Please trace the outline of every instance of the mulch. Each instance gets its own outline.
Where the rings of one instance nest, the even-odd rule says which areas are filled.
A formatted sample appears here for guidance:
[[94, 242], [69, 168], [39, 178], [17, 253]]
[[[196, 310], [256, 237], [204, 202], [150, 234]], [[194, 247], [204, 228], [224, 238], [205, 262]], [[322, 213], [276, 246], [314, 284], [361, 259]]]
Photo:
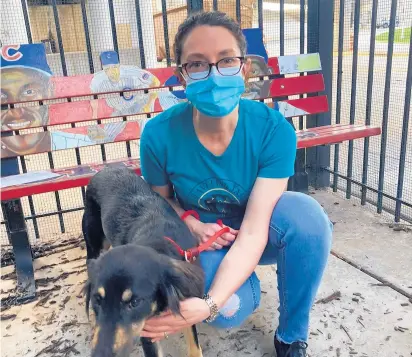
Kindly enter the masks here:
[[[39, 243], [32, 246], [32, 254], [34, 259], [57, 253], [77, 247], [84, 249], [84, 241], [82, 235], [74, 238], [68, 239], [58, 243], [53, 243], [47, 242], [43, 243]], [[11, 245], [6, 247], [2, 247], [0, 252], [1, 258], [1, 267], [9, 266], [14, 264], [14, 255]]]

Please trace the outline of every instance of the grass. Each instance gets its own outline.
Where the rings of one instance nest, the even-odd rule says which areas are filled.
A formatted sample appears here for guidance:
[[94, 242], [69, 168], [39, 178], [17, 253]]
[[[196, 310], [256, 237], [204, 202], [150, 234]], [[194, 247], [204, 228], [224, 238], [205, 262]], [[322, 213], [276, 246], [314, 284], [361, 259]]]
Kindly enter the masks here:
[[[402, 29], [397, 29], [395, 30], [394, 43], [409, 43], [411, 35], [411, 29], [410, 27], [408, 28], [404, 28], [404, 34], [402, 39]], [[376, 36], [376, 41], [381, 42], [388, 42], [389, 32], [390, 31], [387, 31]]]

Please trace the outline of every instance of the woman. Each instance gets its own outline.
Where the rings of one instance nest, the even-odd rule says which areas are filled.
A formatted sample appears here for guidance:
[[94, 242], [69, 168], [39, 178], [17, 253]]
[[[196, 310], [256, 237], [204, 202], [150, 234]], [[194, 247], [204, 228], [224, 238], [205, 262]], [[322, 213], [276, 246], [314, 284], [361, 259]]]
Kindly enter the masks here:
[[274, 342], [278, 357], [300, 357], [306, 355], [310, 311], [324, 271], [331, 246], [332, 226], [323, 209], [314, 199], [304, 194], [286, 191], [288, 178], [293, 175], [297, 141], [295, 131], [280, 113], [259, 102], [240, 98], [245, 89], [245, 80], [251, 64], [245, 60], [246, 42], [238, 24], [221, 12], [204, 12], [190, 16], [179, 28], [175, 38], [175, 57], [181, 82], [185, 86], [188, 102], [175, 105], [147, 123], [141, 139], [141, 162], [143, 175], [152, 188], [169, 201], [180, 216], [187, 210], [196, 210], [200, 215], [200, 221], [190, 215], [184, 221], [202, 243], [222, 228], [216, 222], [219, 218], [231, 230], [219, 239], [210, 250], [201, 254], [200, 259], [206, 275], [206, 297], [185, 300], [181, 305], [183, 318], [169, 314], [151, 319], [146, 323], [142, 336], [159, 340], [188, 326], [203, 321], [220, 328], [239, 326], [258, 307], [260, 300], [260, 283], [254, 271], [258, 264], [277, 264], [280, 319]]

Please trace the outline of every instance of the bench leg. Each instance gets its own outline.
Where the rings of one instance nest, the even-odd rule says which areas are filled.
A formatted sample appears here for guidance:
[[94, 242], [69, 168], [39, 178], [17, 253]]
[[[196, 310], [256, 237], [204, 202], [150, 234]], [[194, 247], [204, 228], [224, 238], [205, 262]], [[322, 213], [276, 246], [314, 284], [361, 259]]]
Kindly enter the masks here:
[[36, 294], [32, 256], [32, 252], [28, 237], [24, 216], [20, 200], [12, 200], [10, 201], [2, 202], [2, 206], [8, 230], [9, 240], [12, 245], [14, 254], [17, 280], [17, 302], [22, 303], [35, 298]]
[[288, 183], [288, 191], [292, 191], [299, 192], [308, 193], [309, 189], [308, 188], [309, 184], [308, 183], [308, 175], [306, 171], [306, 149], [299, 149], [296, 154], [295, 167], [295, 174], [290, 179]]

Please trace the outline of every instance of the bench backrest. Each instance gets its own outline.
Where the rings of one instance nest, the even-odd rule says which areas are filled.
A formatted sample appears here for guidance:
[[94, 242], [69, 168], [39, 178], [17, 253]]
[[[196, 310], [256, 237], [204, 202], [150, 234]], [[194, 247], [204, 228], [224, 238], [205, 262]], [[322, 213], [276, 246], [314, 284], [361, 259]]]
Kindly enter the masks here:
[[[186, 100], [184, 91], [173, 74], [174, 68], [141, 69], [136, 66], [124, 66], [119, 64], [117, 54], [112, 51], [101, 53], [102, 70], [93, 74], [67, 77], [55, 77], [48, 75], [48, 65], [44, 65], [45, 55], [37, 53], [38, 58], [29, 57], [35, 64], [35, 69], [41, 67], [44, 82], [38, 81], [47, 89], [40, 93], [30, 92], [37, 88], [19, 92], [14, 88], [19, 95], [2, 96], [2, 105], [9, 106], [1, 111], [1, 124], [2, 138], [1, 157], [6, 158], [115, 142], [135, 140], [139, 138], [141, 129], [150, 114], [159, 112], [181, 101]], [[328, 102], [326, 96], [316, 94], [324, 90], [324, 82], [318, 53], [305, 55], [274, 57], [268, 59], [267, 64], [263, 55], [249, 55], [252, 62], [252, 70], [244, 97], [267, 102], [271, 106], [280, 111], [288, 118], [328, 111]], [[56, 125], [72, 124], [84, 121], [97, 120], [120, 117], [130, 117], [140, 115], [139, 119], [63, 129], [52, 128]], [[16, 72], [16, 66], [2, 66], [2, 94], [7, 94], [8, 74], [12, 79]], [[2, 49], [2, 53], [12, 57], [20, 52], [24, 55], [26, 50], [24, 45]], [[51, 131], [24, 133], [19, 131], [38, 127], [50, 127]], [[73, 100], [82, 97], [92, 95], [99, 98], [88, 100]], [[310, 97], [288, 99], [289, 96], [299, 96], [312, 93]], [[70, 101], [63, 103], [49, 103], [62, 98]], [[3, 136], [7, 132], [16, 135]], [[149, 114], [142, 118], [141, 114]]]

